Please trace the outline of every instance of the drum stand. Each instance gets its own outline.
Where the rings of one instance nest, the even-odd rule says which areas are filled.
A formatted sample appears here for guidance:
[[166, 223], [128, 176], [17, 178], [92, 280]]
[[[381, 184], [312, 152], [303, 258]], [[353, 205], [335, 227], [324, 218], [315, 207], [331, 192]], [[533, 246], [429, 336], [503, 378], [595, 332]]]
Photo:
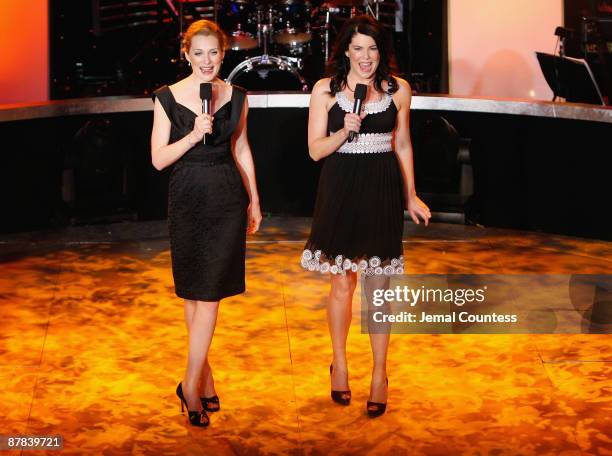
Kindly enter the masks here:
[[330, 48], [330, 12], [329, 7], [325, 13], [325, 22], [323, 27], [324, 29], [324, 62], [328, 62], [329, 58]]
[[263, 48], [263, 55], [268, 55], [268, 42], [272, 40], [273, 28], [273, 12], [270, 6], [267, 11], [268, 18], [268, 22], [264, 24], [262, 7], [257, 9], [256, 17], [257, 25], [257, 44], [258, 48]]
[[[377, 20], [379, 20], [379, 15], [380, 11], [379, 5], [383, 0], [364, 0], [363, 3], [366, 13], [370, 14], [373, 17]], [[372, 4], [374, 5], [374, 9], [372, 8]]]

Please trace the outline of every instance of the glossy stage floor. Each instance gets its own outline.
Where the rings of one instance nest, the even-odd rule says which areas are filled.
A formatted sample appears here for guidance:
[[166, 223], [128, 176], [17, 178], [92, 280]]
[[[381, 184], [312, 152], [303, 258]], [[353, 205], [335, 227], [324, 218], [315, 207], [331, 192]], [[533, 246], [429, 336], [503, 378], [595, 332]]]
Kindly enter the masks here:
[[[0, 434], [61, 434], [65, 440], [64, 454], [165, 454], [256, 455], [271, 454], [528, 455], [532, 454], [571, 455], [612, 454], [612, 358], [609, 335], [392, 335], [389, 362], [390, 403], [386, 415], [372, 421], [365, 416], [371, 362], [368, 337], [359, 332], [359, 292], [355, 295], [353, 324], [349, 338], [349, 365], [353, 402], [349, 408], [331, 403], [328, 368], [331, 354], [325, 318], [328, 277], [302, 271], [298, 261], [308, 229], [308, 219], [266, 218], [261, 233], [249, 239], [247, 267], [248, 293], [223, 301], [210, 357], [222, 406], [207, 429], [191, 428], [181, 414], [173, 391], [184, 370], [186, 343], [182, 302], [173, 295], [165, 222], [71, 228], [56, 232], [1, 236], [0, 253], [2, 261], [0, 308]], [[405, 251], [406, 273], [609, 273], [612, 265], [612, 243], [573, 239], [560, 236], [440, 224], [427, 227], [406, 224]]]

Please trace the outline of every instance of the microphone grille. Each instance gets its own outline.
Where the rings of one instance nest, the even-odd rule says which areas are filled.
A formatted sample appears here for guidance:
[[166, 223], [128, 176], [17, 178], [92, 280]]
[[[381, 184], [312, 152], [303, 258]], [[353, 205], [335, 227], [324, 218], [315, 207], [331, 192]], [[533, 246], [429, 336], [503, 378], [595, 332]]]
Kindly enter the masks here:
[[357, 83], [355, 89], [354, 94], [354, 98], [357, 99], [363, 100], [366, 98], [367, 90], [368, 86], [364, 84], [361, 84]]
[[210, 83], [201, 83], [200, 86], [200, 98], [203, 99], [211, 99], [212, 97], [212, 84]]

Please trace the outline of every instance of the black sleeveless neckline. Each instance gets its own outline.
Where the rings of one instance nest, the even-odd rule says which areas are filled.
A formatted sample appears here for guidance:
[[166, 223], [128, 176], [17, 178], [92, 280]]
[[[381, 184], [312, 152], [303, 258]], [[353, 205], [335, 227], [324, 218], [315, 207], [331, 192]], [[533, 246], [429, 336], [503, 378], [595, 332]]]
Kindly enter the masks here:
[[[384, 94], [381, 100], [369, 103], [365, 106], [374, 106], [375, 110], [377, 104], [383, 105], [388, 104], [385, 108], [375, 112], [367, 114], [362, 121], [360, 133], [364, 134], [371, 133], [388, 133], [393, 131], [395, 127], [397, 114], [398, 110], [391, 94]], [[336, 100], [328, 112], [328, 135], [344, 127], [344, 117], [346, 113], [352, 111], [352, 102], [346, 95], [342, 94], [347, 100], [342, 103], [347, 103], [351, 105], [349, 111], [343, 108], [337, 94], [335, 95]], [[349, 109], [347, 104], [346, 108]]]
[[[177, 100], [169, 86], [166, 85], [161, 88], [167, 88], [167, 89], [174, 103], [178, 106], [184, 109], [190, 113], [196, 118], [199, 114], [197, 114], [187, 106], [177, 101]], [[212, 114], [213, 116], [220, 112], [221, 110], [231, 106], [232, 101], [234, 93], [234, 86], [230, 86], [232, 87], [230, 96], [228, 101], [225, 103]]]
[[[233, 84], [231, 98], [215, 112], [215, 119], [213, 123], [213, 135], [207, 135], [205, 143], [202, 141], [197, 143], [178, 160], [177, 164], [185, 162], [217, 162], [220, 157], [231, 158], [231, 138], [240, 120], [246, 94], [246, 90]], [[171, 123], [170, 144], [183, 138], [193, 130], [194, 122], [197, 117], [196, 113], [187, 107], [177, 102], [168, 85], [164, 85], [153, 93], [153, 99], [158, 98]]]

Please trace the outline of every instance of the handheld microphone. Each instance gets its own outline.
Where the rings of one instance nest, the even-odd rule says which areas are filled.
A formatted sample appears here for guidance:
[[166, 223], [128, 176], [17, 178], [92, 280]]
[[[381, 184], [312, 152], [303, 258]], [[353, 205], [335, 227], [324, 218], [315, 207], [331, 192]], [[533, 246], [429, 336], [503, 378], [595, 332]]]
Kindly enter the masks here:
[[[212, 88], [212, 83], [200, 83], [200, 97], [202, 101], [202, 113], [206, 114], [210, 114], [211, 110]], [[203, 143], [206, 144], [205, 137], [206, 139], [206, 133], [203, 137]]]
[[[367, 93], [368, 86], [364, 84], [357, 83], [355, 87], [354, 96], [354, 102], [353, 113], [359, 114], [361, 110], [362, 104], [366, 97]], [[350, 131], [348, 141], [352, 142], [356, 134], [354, 131]]]

